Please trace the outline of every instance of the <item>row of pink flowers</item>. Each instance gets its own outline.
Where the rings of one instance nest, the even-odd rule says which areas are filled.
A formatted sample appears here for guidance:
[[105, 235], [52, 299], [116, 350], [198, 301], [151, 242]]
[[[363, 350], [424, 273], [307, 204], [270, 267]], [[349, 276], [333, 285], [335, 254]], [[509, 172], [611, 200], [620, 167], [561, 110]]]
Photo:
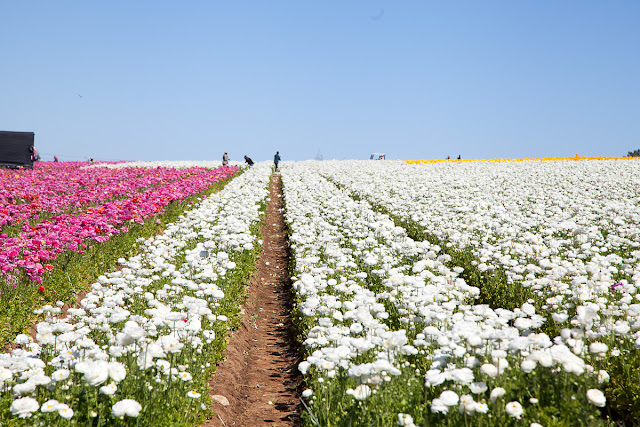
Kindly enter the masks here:
[[128, 198], [150, 187], [181, 179], [189, 174], [188, 170], [145, 168], [128, 168], [115, 170], [106, 168], [86, 168], [86, 162], [38, 162], [32, 170], [0, 170], [0, 226], [21, 225], [38, 218], [43, 214], [53, 214], [66, 212], [120, 198]]
[[[6, 234], [0, 234], [0, 270], [6, 275], [13, 276], [25, 272], [34, 282], [41, 283], [44, 272], [54, 267], [46, 262], [54, 259], [66, 250], [81, 252], [90, 241], [103, 242], [109, 239], [112, 235], [128, 231], [128, 223], [143, 223], [145, 219], [162, 214], [167, 204], [202, 192], [214, 183], [222, 180], [235, 173], [239, 168], [226, 166], [213, 170], [201, 168], [182, 169], [162, 168], [152, 169], [153, 174], [147, 174], [137, 168], [133, 172], [128, 168], [108, 171], [112, 174], [121, 174], [131, 180], [137, 175], [144, 185], [127, 182], [122, 184], [131, 190], [120, 194], [119, 198], [113, 199], [112, 194], [106, 197], [112, 199], [74, 212], [57, 215], [36, 224], [25, 224], [17, 237], [10, 237]], [[103, 173], [103, 168], [90, 169], [98, 175]], [[74, 188], [72, 184], [67, 191], [72, 194]], [[59, 182], [51, 185], [61, 188]], [[132, 190], [144, 187], [144, 191]]]

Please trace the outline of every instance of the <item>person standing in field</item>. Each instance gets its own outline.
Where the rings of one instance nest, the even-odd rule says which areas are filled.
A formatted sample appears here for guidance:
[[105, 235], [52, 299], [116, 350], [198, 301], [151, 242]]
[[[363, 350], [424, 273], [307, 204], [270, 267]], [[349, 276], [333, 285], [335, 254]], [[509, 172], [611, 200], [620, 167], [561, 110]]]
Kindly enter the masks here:
[[222, 161], [222, 165], [224, 166], [228, 165], [229, 160], [228, 155], [229, 154], [225, 151], [223, 155]]
[[253, 163], [252, 159], [245, 155], [244, 158], [246, 162], [249, 166], [250, 167], [254, 165], [254, 161]]
[[278, 150], [274, 156], [275, 171], [279, 170], [278, 169], [278, 165], [281, 159], [279, 153], [279, 151]]

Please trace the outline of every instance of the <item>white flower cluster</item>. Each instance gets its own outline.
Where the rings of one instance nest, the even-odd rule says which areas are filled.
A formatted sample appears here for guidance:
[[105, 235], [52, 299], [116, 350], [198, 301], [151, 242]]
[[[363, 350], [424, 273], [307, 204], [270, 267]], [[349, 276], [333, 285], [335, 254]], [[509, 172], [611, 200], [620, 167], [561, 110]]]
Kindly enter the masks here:
[[[366, 199], [371, 199], [393, 212], [408, 212], [405, 199], [429, 199], [424, 186], [409, 192], [410, 171], [414, 169], [414, 180], [425, 180], [414, 167], [398, 162], [303, 162], [282, 169], [287, 212], [286, 218], [292, 232], [290, 239], [296, 265], [295, 289], [301, 300], [299, 310], [305, 316], [308, 327], [307, 338], [304, 343], [311, 355], [298, 367], [305, 374], [309, 372], [332, 379], [340, 367], [363, 385], [378, 387], [395, 376], [415, 368], [407, 362], [413, 355], [431, 362], [425, 374], [425, 387], [445, 391], [431, 403], [433, 413], [446, 413], [452, 405], [468, 415], [489, 412], [493, 406], [513, 417], [521, 416], [520, 403], [513, 401], [497, 405], [498, 391], [492, 399], [486, 383], [507, 382], [536, 370], [544, 370], [550, 375], [579, 376], [593, 384], [597, 375], [593, 368], [574, 352], [569, 342], [561, 339], [554, 341], [544, 333], [534, 333], [545, 321], [531, 301], [514, 310], [492, 309], [486, 305], [473, 305], [480, 290], [467, 284], [459, 276], [463, 269], [446, 265], [451, 258], [435, 245], [410, 239], [403, 228], [395, 226], [388, 216], [375, 211]], [[358, 399], [369, 397], [371, 388], [357, 388], [347, 392]], [[357, 191], [365, 200], [355, 200], [350, 194]], [[404, 414], [398, 414], [400, 422], [410, 422]], [[330, 181], [339, 182], [348, 189], [344, 191]], [[446, 192], [434, 184], [433, 191]]]
[[321, 168], [322, 173], [401, 218], [415, 222], [432, 234], [460, 248], [471, 248], [477, 258], [477, 268], [481, 272], [498, 268], [505, 270], [508, 284], [517, 284], [533, 290], [537, 302], [552, 320], [573, 332], [563, 335], [563, 340], [579, 354], [588, 346], [583, 342], [609, 336], [624, 337], [640, 347], [640, 224], [639, 161], [594, 161], [447, 163], [428, 165], [410, 165], [399, 162], [327, 162], [308, 165], [313, 169]]
[[[185, 384], [192, 379], [193, 370], [204, 371], [204, 366], [197, 365], [198, 356], [215, 340], [226, 340], [216, 336], [215, 329], [222, 330], [228, 316], [217, 308], [224, 297], [225, 277], [237, 267], [233, 259], [246, 251], [253, 251], [256, 237], [251, 232], [251, 227], [258, 222], [268, 193], [267, 188], [270, 172], [268, 167], [255, 166], [226, 185], [223, 190], [203, 200], [193, 209], [182, 215], [160, 235], [142, 242], [141, 253], [128, 259], [120, 259], [121, 270], [102, 275], [80, 303], [80, 308], [69, 309], [65, 319], [59, 318], [60, 307], [45, 306], [39, 312], [47, 317], [37, 325], [36, 343], [25, 335], [18, 336], [15, 342], [23, 347], [6, 354], [0, 354], [0, 399], [15, 399], [11, 404], [11, 412], [20, 418], [29, 417], [39, 409], [43, 413], [56, 411], [64, 418], [70, 418], [74, 412], [62, 399], [71, 404], [75, 393], [97, 393], [118, 398], [110, 411], [113, 417], [138, 416], [144, 403], [144, 391], [156, 388], [171, 393], [171, 387], [185, 389], [185, 397], [192, 398], [200, 395]], [[87, 414], [87, 408], [73, 408], [78, 413]], [[43, 396], [50, 398], [47, 402], [37, 400]]]

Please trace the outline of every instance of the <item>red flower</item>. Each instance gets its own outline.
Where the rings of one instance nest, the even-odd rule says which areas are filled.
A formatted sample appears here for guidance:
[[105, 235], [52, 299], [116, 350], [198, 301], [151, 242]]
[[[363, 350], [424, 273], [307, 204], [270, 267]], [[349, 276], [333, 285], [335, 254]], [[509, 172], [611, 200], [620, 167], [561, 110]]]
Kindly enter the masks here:
[[45, 287], [43, 286], [39, 286], [38, 291], [42, 293], [44, 293], [45, 289]]

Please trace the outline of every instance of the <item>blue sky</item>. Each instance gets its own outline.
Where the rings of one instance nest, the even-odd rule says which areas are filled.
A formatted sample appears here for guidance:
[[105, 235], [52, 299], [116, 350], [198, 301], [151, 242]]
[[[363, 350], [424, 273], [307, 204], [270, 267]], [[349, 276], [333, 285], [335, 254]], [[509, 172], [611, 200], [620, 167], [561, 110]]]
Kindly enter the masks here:
[[370, 152], [384, 152], [392, 159], [426, 159], [460, 155], [464, 158], [507, 158], [588, 155], [623, 155], [640, 146], [640, 1], [558, 0], [380, 1], [162, 1], [57, 1], [1, 0], [0, 5], [0, 130], [32, 131], [45, 160], [56, 154], [63, 160], [208, 160], [220, 159], [225, 149], [234, 161], [246, 154], [256, 160], [268, 160], [279, 149], [283, 160], [310, 160], [320, 154], [326, 159], [365, 159]]

